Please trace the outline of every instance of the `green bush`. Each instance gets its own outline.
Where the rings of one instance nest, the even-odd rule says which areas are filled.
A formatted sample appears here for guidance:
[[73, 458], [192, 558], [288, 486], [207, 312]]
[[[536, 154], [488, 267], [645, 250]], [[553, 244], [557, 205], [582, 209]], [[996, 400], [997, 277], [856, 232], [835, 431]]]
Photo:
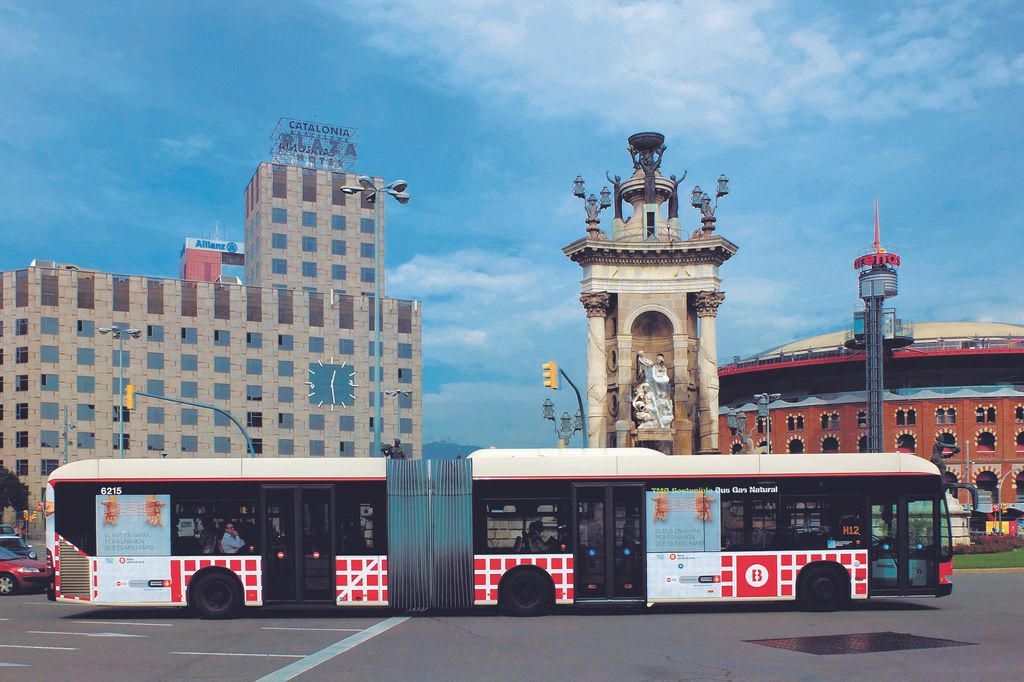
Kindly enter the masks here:
[[954, 554], [987, 554], [1012, 551], [1024, 547], [1024, 538], [1018, 536], [1002, 535], [983, 535], [973, 539], [970, 545], [954, 547]]

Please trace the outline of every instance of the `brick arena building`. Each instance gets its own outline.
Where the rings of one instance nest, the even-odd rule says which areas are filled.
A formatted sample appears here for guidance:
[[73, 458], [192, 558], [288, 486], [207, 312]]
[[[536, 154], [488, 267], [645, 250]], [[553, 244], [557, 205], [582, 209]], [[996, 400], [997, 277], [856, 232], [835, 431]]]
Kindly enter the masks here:
[[[888, 354], [884, 366], [884, 412], [883, 435], [887, 450], [897, 450], [930, 457], [936, 438], [961, 445], [962, 452], [947, 461], [949, 474], [957, 481], [975, 483], [986, 499], [999, 499], [1005, 504], [1024, 503], [1024, 326], [995, 323], [915, 323], [911, 343]], [[771, 453], [866, 451], [865, 360], [863, 351], [848, 349], [846, 332], [834, 332], [796, 341], [720, 367], [720, 443], [723, 452], [739, 452], [744, 444], [740, 433], [729, 436], [728, 414], [746, 414], [749, 433], [756, 447], [765, 448], [770, 430]], [[753, 396], [759, 393], [782, 394], [770, 407], [770, 424], [758, 417]]]

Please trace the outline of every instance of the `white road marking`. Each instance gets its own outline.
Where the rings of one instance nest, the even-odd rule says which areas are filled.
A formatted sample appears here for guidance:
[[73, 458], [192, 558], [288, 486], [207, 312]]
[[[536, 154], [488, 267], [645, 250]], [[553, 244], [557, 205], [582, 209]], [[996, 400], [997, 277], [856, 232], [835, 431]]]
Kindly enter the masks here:
[[25, 631], [29, 634], [54, 635], [73, 635], [91, 637], [131, 638], [143, 638], [147, 635], [108, 632], [79, 632], [57, 631]]
[[12, 663], [0, 662], [0, 667], [29, 667], [28, 664], [22, 664]]
[[305, 657], [304, 655], [283, 654], [261, 653], [243, 653], [221, 652], [176, 651], [172, 651], [171, 654], [182, 655], [224, 656], [259, 657], [273, 657], [296, 658], [301, 659]]
[[101, 620], [81, 620], [77, 621], [70, 621], [79, 624], [97, 624], [106, 625], [145, 626], [153, 626], [172, 627], [174, 624], [160, 623], [136, 622], [99, 621]]
[[262, 627], [259, 629], [266, 630], [302, 631], [314, 631], [337, 632], [361, 632], [364, 630], [360, 628], [328, 628], [306, 627]]
[[261, 678], [256, 682], [286, 682], [331, 659], [367, 641], [408, 620], [409, 616], [396, 616], [387, 619], [356, 634], [345, 638], [319, 651], [309, 655], [267, 676]]
[[21, 602], [24, 604], [33, 605], [37, 605], [50, 606], [53, 604], [50, 602]]
[[70, 647], [48, 646], [26, 645], [4, 644], [0, 644], [0, 648], [36, 649], [45, 650], [77, 651], [79, 648]]

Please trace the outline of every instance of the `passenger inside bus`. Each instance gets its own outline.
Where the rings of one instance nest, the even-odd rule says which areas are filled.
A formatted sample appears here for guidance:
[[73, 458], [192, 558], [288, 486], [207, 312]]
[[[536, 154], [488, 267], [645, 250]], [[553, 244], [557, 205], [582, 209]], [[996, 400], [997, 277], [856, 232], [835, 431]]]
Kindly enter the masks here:
[[558, 551], [562, 548], [557, 536], [551, 536], [547, 538], [543, 537], [544, 526], [542, 520], [534, 520], [529, 525], [527, 530], [517, 539], [513, 548], [513, 552], [520, 553], [548, 553]]

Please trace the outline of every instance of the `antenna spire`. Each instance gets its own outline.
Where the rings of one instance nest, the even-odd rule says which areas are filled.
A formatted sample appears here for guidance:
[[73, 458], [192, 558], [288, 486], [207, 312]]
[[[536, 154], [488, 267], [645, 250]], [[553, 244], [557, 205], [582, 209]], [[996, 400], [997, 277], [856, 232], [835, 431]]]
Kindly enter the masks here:
[[879, 224], [878, 201], [877, 195], [875, 198], [874, 232], [874, 242], [873, 244], [875, 253], [884, 253], [884, 248], [883, 250], [880, 244], [880, 229]]

